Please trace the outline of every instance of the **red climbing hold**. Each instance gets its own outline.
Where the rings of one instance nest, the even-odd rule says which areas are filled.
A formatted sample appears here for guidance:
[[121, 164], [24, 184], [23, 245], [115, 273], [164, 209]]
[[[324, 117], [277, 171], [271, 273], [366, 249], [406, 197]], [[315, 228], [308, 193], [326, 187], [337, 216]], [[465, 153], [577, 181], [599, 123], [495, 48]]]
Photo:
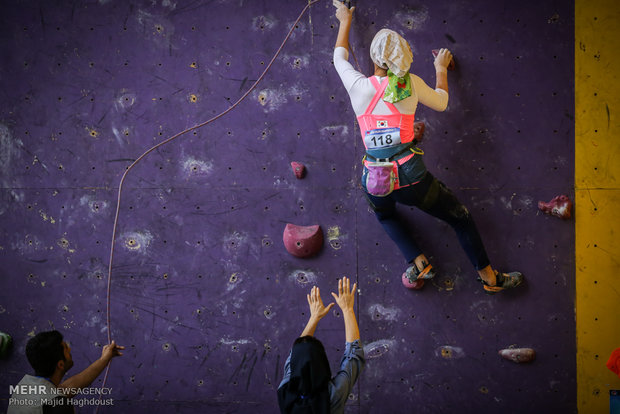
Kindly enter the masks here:
[[421, 121], [419, 122], [414, 122], [414, 138], [419, 144], [422, 140], [425, 129], [425, 123]]
[[410, 281], [408, 277], [406, 272], [405, 271], [402, 275], [402, 282], [404, 286], [410, 289], [419, 290], [420, 288], [421, 290], [424, 285], [424, 280], [421, 279], [417, 280]]
[[616, 348], [612, 353], [609, 359], [606, 364], [607, 367], [613, 372], [620, 377], [620, 348]]
[[[455, 61], [453, 56], [449, 63], [447, 69], [450, 70], [454, 70], [455, 68]], [[436, 58], [439, 52], [439, 49], [433, 49], [432, 52], [433, 56]]]
[[508, 360], [518, 363], [530, 362], [534, 360], [536, 355], [535, 351], [530, 348], [506, 348], [508, 349], [503, 349], [499, 351], [499, 355]]
[[298, 179], [301, 179], [305, 177], [306, 171], [305, 165], [301, 163], [293, 161], [291, 164], [293, 171], [295, 175]]
[[319, 252], [323, 244], [323, 233], [319, 225], [305, 226], [299, 226], [288, 223], [285, 228], [283, 235], [283, 241], [287, 251], [294, 256], [303, 258], [312, 256]]
[[572, 203], [570, 199], [565, 195], [560, 195], [553, 198], [550, 202], [546, 203], [542, 201], [538, 201], [538, 208], [542, 211], [548, 214], [564, 219], [569, 219], [571, 216]]

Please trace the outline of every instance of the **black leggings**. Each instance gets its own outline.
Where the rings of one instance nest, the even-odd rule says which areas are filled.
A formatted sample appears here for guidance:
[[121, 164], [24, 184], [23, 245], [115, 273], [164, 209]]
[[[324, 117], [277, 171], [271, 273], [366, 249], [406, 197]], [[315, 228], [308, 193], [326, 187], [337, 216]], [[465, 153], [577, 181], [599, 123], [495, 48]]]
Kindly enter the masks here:
[[378, 219], [391, 239], [395, 242], [409, 263], [423, 252], [415, 242], [401, 221], [395, 206], [397, 202], [409, 206], [415, 206], [427, 213], [448, 223], [455, 231], [462, 247], [474, 267], [478, 270], [482, 269], [490, 264], [484, 246], [472, 217], [468, 210], [443, 183], [427, 172], [423, 179], [418, 183], [394, 191], [386, 197], [376, 197], [365, 193]]

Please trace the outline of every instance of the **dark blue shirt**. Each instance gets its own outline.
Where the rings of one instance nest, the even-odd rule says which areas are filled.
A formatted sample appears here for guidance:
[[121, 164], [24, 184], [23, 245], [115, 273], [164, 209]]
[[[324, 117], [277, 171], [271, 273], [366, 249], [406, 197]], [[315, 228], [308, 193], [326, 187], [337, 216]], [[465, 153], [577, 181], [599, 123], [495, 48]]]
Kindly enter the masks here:
[[[328, 384], [331, 406], [330, 410], [331, 414], [340, 414], [344, 413], [345, 404], [357, 379], [365, 364], [364, 351], [359, 340], [346, 343], [345, 350], [340, 365], [340, 369]], [[278, 389], [290, 380], [291, 371], [290, 364], [292, 349], [284, 365], [284, 376], [278, 388]]]

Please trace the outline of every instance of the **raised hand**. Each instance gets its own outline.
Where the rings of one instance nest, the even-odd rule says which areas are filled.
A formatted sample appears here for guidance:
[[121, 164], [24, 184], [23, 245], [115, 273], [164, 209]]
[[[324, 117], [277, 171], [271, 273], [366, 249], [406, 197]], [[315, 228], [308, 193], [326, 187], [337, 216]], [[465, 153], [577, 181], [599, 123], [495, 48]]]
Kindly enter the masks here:
[[353, 11], [355, 10], [355, 6], [350, 9], [347, 7], [343, 1], [333, 0], [333, 4], [336, 9], [336, 18], [342, 23], [349, 22], [347, 23], [351, 23]]
[[311, 290], [310, 294], [307, 295], [307, 300], [310, 308], [311, 318], [313, 317], [317, 319], [317, 321], [323, 318], [335, 304], [332, 301], [326, 308], [324, 305], [320, 295], [320, 290], [317, 286], [313, 286]]
[[102, 350], [102, 354], [101, 358], [107, 361], [109, 361], [114, 357], [124, 355], [120, 351], [125, 349], [125, 347], [123, 346], [116, 345], [115, 341], [114, 340], [109, 344], [104, 346]]
[[354, 308], [354, 303], [356, 288], [356, 282], [350, 290], [350, 281], [348, 277], [344, 277], [338, 281], [338, 295], [332, 292], [332, 294], [342, 311], [345, 327], [345, 336], [347, 342], [352, 342], [360, 339], [359, 329], [356, 318]]
[[434, 66], [438, 69], [447, 69], [448, 65], [449, 65], [451, 60], [452, 60], [452, 54], [449, 50], [445, 48], [441, 48], [435, 58], [434, 62]]
[[354, 303], [356, 287], [356, 282], [350, 290], [350, 281], [348, 277], [344, 277], [338, 281], [338, 296], [333, 292], [331, 293], [334, 298], [343, 312], [348, 311], [354, 311]]

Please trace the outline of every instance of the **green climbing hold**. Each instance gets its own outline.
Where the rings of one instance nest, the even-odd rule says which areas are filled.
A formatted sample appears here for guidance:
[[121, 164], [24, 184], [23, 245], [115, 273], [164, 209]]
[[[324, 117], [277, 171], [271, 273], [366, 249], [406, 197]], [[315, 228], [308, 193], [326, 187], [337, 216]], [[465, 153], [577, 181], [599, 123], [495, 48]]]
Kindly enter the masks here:
[[0, 358], [5, 358], [8, 354], [10, 350], [12, 344], [12, 340], [11, 336], [5, 333], [1, 332], [0, 333]]

